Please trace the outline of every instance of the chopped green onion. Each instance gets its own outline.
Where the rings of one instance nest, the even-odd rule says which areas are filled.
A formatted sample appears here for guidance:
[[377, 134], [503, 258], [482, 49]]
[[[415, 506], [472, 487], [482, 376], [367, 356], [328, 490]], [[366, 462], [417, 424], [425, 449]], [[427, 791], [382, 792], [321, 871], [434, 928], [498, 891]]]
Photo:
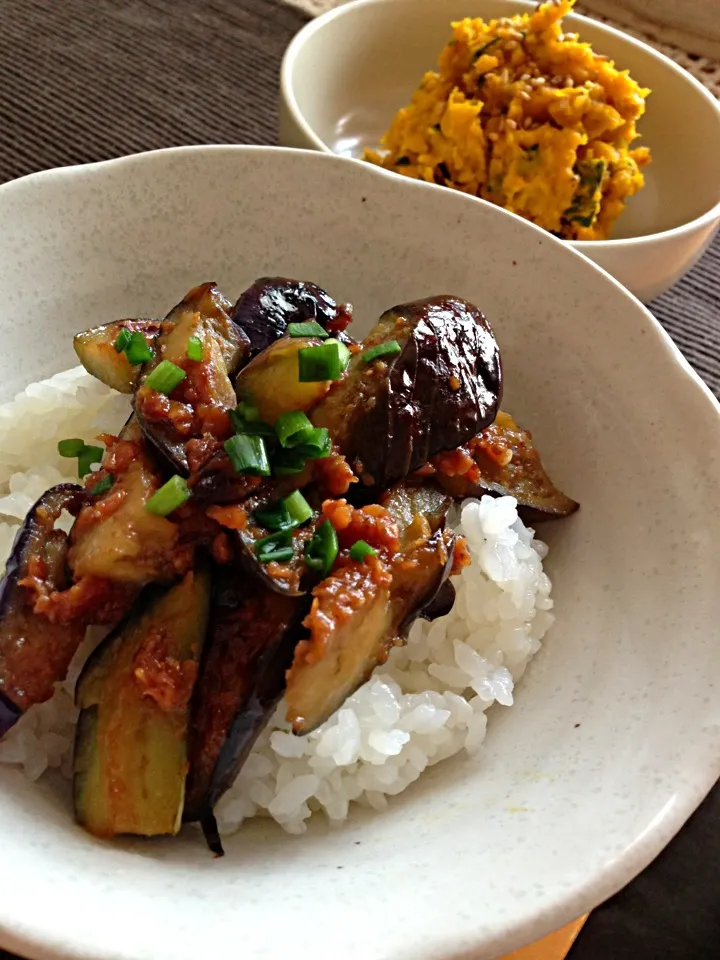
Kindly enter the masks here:
[[369, 556], [376, 555], [377, 551], [364, 540], [357, 540], [350, 548], [349, 555], [352, 560], [359, 562], [363, 562]]
[[308, 321], [306, 322], [290, 323], [287, 327], [287, 332], [290, 337], [316, 337], [326, 339], [330, 336], [320, 324], [315, 321]]
[[163, 517], [168, 515], [181, 506], [190, 498], [191, 494], [184, 478], [176, 474], [172, 477], [150, 497], [145, 506], [147, 512]]
[[224, 442], [224, 448], [228, 455], [234, 470], [238, 473], [245, 473], [257, 476], [269, 476], [271, 471], [264, 440], [259, 436], [244, 433], [235, 435]]
[[235, 432], [275, 438], [275, 432], [270, 425], [258, 419], [252, 420], [243, 416], [239, 406], [230, 411], [230, 418], [232, 426]]
[[203, 360], [203, 344], [201, 339], [195, 336], [193, 336], [188, 339], [187, 348], [187, 355], [190, 360], [198, 362]]
[[107, 474], [103, 479], [98, 482], [90, 492], [95, 496], [99, 496], [105, 494], [113, 487], [114, 482], [114, 478], [112, 474]]
[[351, 354], [347, 346], [336, 339], [329, 339], [323, 344], [298, 350], [299, 382], [315, 382], [340, 379], [349, 362]]
[[117, 353], [122, 353], [130, 344], [132, 335], [130, 330], [123, 328], [120, 332], [114, 343], [114, 348]]
[[275, 432], [283, 447], [293, 447], [304, 442], [306, 436], [312, 435], [313, 427], [306, 414], [300, 411], [290, 411], [280, 415], [276, 421], [274, 427]]
[[295, 448], [291, 450], [282, 450], [274, 460], [273, 465], [273, 474], [278, 477], [294, 475], [301, 472], [305, 469], [307, 457]]
[[245, 421], [252, 422], [259, 421], [261, 420], [259, 410], [258, 408], [252, 400], [246, 397], [240, 400], [236, 409], [238, 416], [242, 417]]
[[307, 459], [320, 459], [329, 456], [332, 448], [332, 441], [327, 428], [321, 427], [317, 428], [313, 428], [311, 432], [304, 437], [302, 442], [293, 448], [293, 452], [296, 452]]
[[293, 523], [298, 526], [304, 523], [311, 518], [313, 513], [312, 509], [303, 495], [300, 490], [296, 490], [282, 501], [286, 510], [292, 519]]
[[272, 561], [279, 562], [283, 562], [292, 558], [294, 554], [293, 547], [290, 545], [292, 541], [292, 528], [286, 528], [275, 533], [267, 537], [262, 538], [256, 541], [254, 547], [256, 555], [261, 563], [268, 563]]
[[381, 357], [388, 356], [392, 356], [400, 353], [403, 350], [397, 340], [392, 340], [378, 344], [368, 349], [361, 355], [365, 363], [369, 363]]
[[279, 531], [289, 529], [295, 525], [288, 509], [283, 501], [279, 501], [266, 507], [256, 510], [253, 515], [255, 520], [262, 526], [271, 531]]
[[147, 343], [145, 338], [141, 332], [137, 331], [131, 334], [130, 339], [125, 349], [125, 353], [128, 360], [131, 365], [136, 366], [150, 361], [153, 357], [153, 352]]
[[78, 438], [72, 438], [59, 441], [57, 447], [59, 455], [66, 458], [73, 458], [79, 456], [85, 447], [85, 444], [83, 440]]
[[78, 455], [78, 477], [81, 478], [90, 473], [92, 464], [101, 463], [104, 451], [102, 447], [94, 446], [84, 446], [82, 450]]
[[257, 554], [259, 561], [264, 564], [272, 562], [282, 563], [292, 559], [294, 555], [294, 551], [292, 547], [281, 547], [268, 550], [262, 551]]
[[337, 534], [330, 520], [325, 520], [317, 529], [312, 539], [306, 546], [304, 554], [306, 565], [311, 569], [325, 576], [329, 573], [337, 556], [339, 549]]
[[167, 360], [162, 360], [151, 372], [145, 380], [145, 385], [148, 387], [168, 396], [186, 377], [185, 371], [171, 361]]

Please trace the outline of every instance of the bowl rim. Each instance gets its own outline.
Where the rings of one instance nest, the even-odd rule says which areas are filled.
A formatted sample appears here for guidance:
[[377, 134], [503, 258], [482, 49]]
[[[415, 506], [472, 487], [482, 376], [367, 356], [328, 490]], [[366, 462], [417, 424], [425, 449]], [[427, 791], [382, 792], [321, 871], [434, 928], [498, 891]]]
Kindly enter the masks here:
[[[620, 888], [651, 862], [683, 825], [711, 789], [720, 771], [720, 755], [715, 763], [703, 767], [694, 778], [679, 785], [673, 799], [618, 857], [591, 872], [578, 886], [555, 894], [552, 901], [494, 933], [493, 939], [472, 944], [477, 949], [497, 948], [504, 952], [537, 937], [539, 927], [546, 933], [590, 909]], [[291, 155], [305, 163], [354, 165], [365, 178], [380, 177], [397, 184], [397, 175], [359, 161], [306, 150], [258, 145], [191, 145], [143, 152], [108, 160], [39, 171], [0, 185], [0, 201], [14, 191], [32, 188], [39, 183], [56, 181], [55, 188], [62, 188], [76, 177], [90, 179], [119, 168], [153, 163], [158, 159], [190, 155], [228, 154]], [[530, 238], [533, 234], [583, 260], [631, 302], [639, 323], [641, 314], [657, 350], [661, 350], [684, 386], [703, 407], [720, 435], [720, 404], [660, 324], [644, 305], [606, 271], [567, 244], [520, 217], [492, 204], [481, 201], [493, 216], [513, 217], [519, 221]], [[50, 960], [59, 954], [79, 960], [95, 960], [112, 955], [112, 948], [90, 955], [79, 942], [68, 942], [59, 931], [49, 932], [44, 921], [19, 926], [4, 914], [5, 908], [0, 904], [0, 944], [8, 949]], [[466, 955], [467, 943], [460, 935], [445, 937], [442, 955], [445, 960], [458, 960]], [[405, 190], [426, 191], [433, 188], [432, 184], [403, 178]], [[466, 203], [473, 198], [454, 192], [454, 202]]]
[[[298, 56], [305, 43], [329, 23], [353, 13], [358, 8], [371, 8], [381, 5], [385, 7], [392, 3], [404, 3], [408, 0], [350, 0], [309, 21], [292, 39], [283, 56], [280, 74], [280, 95], [294, 121], [317, 151], [335, 156], [339, 156], [317, 135], [299, 107], [292, 78]], [[686, 83], [715, 110], [720, 125], [720, 102], [695, 77], [657, 49], [618, 28], [572, 11], [568, 16], [574, 24], [581, 26], [587, 22], [594, 28], [648, 54]], [[678, 226], [641, 236], [601, 240], [569, 240], [564, 243], [582, 251], [610, 247], [618, 250], [628, 245], [632, 247], [658, 240], [682, 237], [700, 230], [720, 219], [720, 197], [714, 205], [701, 215]], [[518, 12], [532, 10], [538, 5], [530, 0], [507, 0], [518, 6]], [[428, 184], [442, 190], [448, 188], [435, 184]], [[486, 201], [468, 194], [473, 199]], [[394, 177], [399, 175], [389, 171]]]

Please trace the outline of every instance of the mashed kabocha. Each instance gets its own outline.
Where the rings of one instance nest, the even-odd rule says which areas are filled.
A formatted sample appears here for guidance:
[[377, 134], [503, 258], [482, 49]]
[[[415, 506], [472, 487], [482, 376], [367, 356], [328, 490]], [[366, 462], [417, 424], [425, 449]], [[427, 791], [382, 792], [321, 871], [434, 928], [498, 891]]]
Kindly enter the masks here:
[[637, 138], [636, 121], [642, 116], [648, 91], [574, 34], [562, 32], [562, 17], [572, 9], [575, 0], [558, 0], [541, 4], [533, 13], [488, 21], [467, 18], [453, 24], [453, 36], [440, 54], [437, 71], [427, 71], [410, 104], [398, 111], [382, 141], [385, 152], [366, 151], [366, 159], [398, 173], [458, 189], [493, 202], [568, 240], [605, 240], [629, 198], [645, 185], [641, 168], [651, 160], [647, 147], [630, 148]]

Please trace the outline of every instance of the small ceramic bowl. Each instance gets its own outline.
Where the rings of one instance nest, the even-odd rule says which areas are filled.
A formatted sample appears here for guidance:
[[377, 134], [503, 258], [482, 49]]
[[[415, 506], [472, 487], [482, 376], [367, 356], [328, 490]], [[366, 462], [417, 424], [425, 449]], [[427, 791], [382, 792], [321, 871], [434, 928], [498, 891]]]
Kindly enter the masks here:
[[[534, 4], [518, 0], [362, 0], [341, 7], [309, 23], [293, 40], [285, 55], [281, 77], [281, 144], [360, 158], [365, 146], [376, 146], [396, 110], [408, 101], [424, 72], [433, 67], [450, 31], [450, 22], [468, 16], [492, 17], [509, 16], [532, 9]], [[613, 240], [570, 242], [646, 302], [666, 290], [688, 271], [708, 246], [720, 222], [720, 104], [692, 76], [652, 48], [612, 28], [574, 14], [563, 21], [571, 29], [652, 91], [640, 128], [643, 143], [651, 148], [653, 161], [646, 171], [646, 187], [633, 198], [616, 224]]]

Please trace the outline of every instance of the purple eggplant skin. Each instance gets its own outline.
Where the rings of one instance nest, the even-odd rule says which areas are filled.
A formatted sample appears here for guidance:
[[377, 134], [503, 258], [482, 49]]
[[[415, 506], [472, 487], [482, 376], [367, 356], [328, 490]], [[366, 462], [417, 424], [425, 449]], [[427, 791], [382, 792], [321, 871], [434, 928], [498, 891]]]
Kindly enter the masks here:
[[[440, 296], [397, 306], [386, 312], [362, 344], [363, 350], [352, 356], [347, 374], [314, 409], [310, 417], [316, 426], [325, 426], [364, 483], [370, 487], [384, 489], [421, 467], [433, 454], [454, 449], [475, 436], [494, 420], [502, 395], [502, 372], [500, 352], [487, 319], [477, 307], [457, 297]], [[367, 362], [364, 356], [369, 348], [396, 340], [402, 350]]]
[[259, 734], [273, 713], [284, 692], [286, 671], [291, 664], [295, 645], [301, 633], [301, 623], [311, 599], [282, 596], [272, 592], [259, 581], [248, 577], [235, 564], [217, 569], [211, 609], [211, 623], [193, 699], [188, 749], [189, 771], [186, 786], [184, 820], [200, 822], [212, 852], [223, 854], [212, 811], [219, 798], [232, 784]]
[[257, 280], [240, 296], [232, 310], [231, 318], [250, 340], [250, 358], [255, 356], [285, 334], [289, 323], [314, 321], [334, 335], [344, 329], [351, 317], [352, 309], [351, 305], [338, 305], [325, 290], [312, 283], [281, 277], [265, 277]]
[[54, 591], [68, 586], [67, 559], [68, 541], [65, 533], [54, 530], [54, 523], [64, 508], [76, 513], [88, 495], [84, 489], [74, 484], [62, 484], [48, 490], [32, 507], [17, 535], [0, 586], [0, 738], [27, 709], [50, 698], [55, 683], [64, 679], [69, 663], [84, 635], [84, 624], [55, 624], [34, 612], [34, 593], [20, 583], [24, 578], [38, 576]]

